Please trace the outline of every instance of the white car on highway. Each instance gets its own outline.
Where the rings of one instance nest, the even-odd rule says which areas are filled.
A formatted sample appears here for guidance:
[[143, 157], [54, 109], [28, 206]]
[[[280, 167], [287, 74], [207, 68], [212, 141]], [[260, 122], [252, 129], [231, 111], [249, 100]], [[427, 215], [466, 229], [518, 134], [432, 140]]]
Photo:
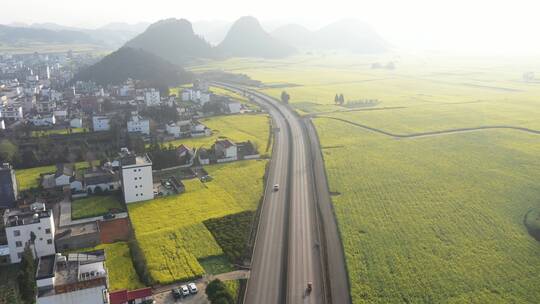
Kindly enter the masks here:
[[274, 184], [273, 189], [273, 191], [278, 191], [279, 189], [279, 184]]

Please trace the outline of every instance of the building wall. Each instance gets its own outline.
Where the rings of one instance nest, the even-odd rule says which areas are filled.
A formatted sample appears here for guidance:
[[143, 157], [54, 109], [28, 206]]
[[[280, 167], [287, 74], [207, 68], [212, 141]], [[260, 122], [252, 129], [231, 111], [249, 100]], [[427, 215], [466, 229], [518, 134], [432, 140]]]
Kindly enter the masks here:
[[135, 202], [149, 200], [154, 198], [153, 193], [153, 185], [152, 168], [151, 164], [147, 164], [143, 165], [135, 165], [122, 167], [122, 183], [124, 198], [126, 203], [130, 203]]
[[[45, 297], [41, 297], [37, 298], [36, 304], [71, 304], [75, 303], [80, 304], [92, 304], [109, 303], [107, 289], [105, 285], [91, 288], [83, 289], [67, 293], [57, 294], [51, 296]], [[104, 297], [106, 297], [106, 302], [104, 301]]]
[[160, 95], [159, 91], [155, 90], [150, 90], [152, 91], [146, 91], [145, 94], [145, 102], [147, 106], [156, 106], [160, 104]]
[[143, 120], [133, 121], [131, 120], [127, 122], [127, 126], [128, 132], [139, 132], [148, 135], [150, 134], [149, 121], [150, 120]]
[[93, 130], [96, 131], [108, 131], [110, 128], [110, 121], [108, 118], [100, 117], [93, 117]]
[[0, 208], [11, 208], [14, 206], [17, 196], [17, 185], [15, 175], [15, 171], [11, 169], [4, 169], [0, 171]]
[[[56, 254], [54, 238], [55, 230], [52, 212], [49, 218], [41, 218], [39, 222], [31, 224], [11, 227], [6, 227], [6, 232], [10, 254], [11, 263], [19, 263], [21, 259], [18, 254], [23, 252], [26, 244], [30, 241], [30, 234], [32, 231], [36, 235], [35, 246], [38, 257], [54, 254]], [[19, 236], [15, 236], [15, 231], [19, 231]], [[50, 229], [50, 233], [46, 233], [47, 229]], [[16, 246], [19, 241], [21, 246]], [[50, 245], [48, 242], [50, 239]]]

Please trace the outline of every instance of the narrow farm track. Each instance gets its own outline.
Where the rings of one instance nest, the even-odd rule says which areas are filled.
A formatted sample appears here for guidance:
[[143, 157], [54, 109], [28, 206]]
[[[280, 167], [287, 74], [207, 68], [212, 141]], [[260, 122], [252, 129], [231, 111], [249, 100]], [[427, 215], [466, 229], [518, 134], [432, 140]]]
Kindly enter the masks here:
[[328, 116], [318, 116], [316, 117], [330, 119], [339, 121], [353, 125], [373, 132], [385, 135], [396, 138], [414, 138], [435, 136], [460, 133], [464, 133], [480, 131], [501, 129], [512, 130], [534, 134], [540, 135], [540, 130], [536, 130], [523, 127], [510, 126], [504, 125], [500, 125], [484, 126], [464, 128], [460, 128], [444, 130], [413, 133], [407, 134], [399, 134], [390, 132], [380, 129], [361, 124], [344, 119]]

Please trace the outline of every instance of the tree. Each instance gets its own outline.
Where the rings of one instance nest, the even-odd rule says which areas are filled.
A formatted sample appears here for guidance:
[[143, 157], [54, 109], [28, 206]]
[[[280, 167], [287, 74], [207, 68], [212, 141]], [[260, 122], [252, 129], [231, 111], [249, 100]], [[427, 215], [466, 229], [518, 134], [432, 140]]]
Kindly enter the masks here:
[[215, 279], [209, 283], [205, 291], [209, 300], [213, 304], [232, 304], [235, 302], [233, 297], [223, 282], [218, 279]]
[[8, 162], [12, 162], [13, 158], [19, 153], [18, 147], [14, 143], [7, 139], [2, 139], [0, 142], [0, 159], [3, 161]]
[[35, 245], [36, 236], [34, 232], [32, 230], [30, 233], [30, 243], [33, 249], [34, 253], [34, 257], [37, 257], [37, 251]]
[[31, 304], [35, 303], [37, 288], [35, 279], [36, 267], [34, 258], [31, 249], [28, 243], [23, 253], [22, 259], [20, 265], [21, 272], [20, 270], [18, 277], [18, 283], [21, 296], [23, 302], [27, 304]]
[[286, 104], [288, 104], [290, 99], [290, 95], [285, 91], [284, 90], [281, 94], [281, 101]]

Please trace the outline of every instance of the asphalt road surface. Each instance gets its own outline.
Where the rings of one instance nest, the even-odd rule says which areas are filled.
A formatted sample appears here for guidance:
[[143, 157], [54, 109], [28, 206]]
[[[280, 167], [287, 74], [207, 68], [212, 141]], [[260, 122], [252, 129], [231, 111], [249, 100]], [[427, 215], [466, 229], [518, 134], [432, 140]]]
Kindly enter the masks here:
[[[300, 118], [286, 105], [272, 98], [254, 91], [247, 92], [243, 88], [228, 86], [228, 88], [250, 95], [253, 100], [266, 108], [273, 119], [274, 128], [276, 132], [272, 157], [255, 243], [251, 266], [251, 275], [248, 281], [243, 303], [271, 304], [294, 303], [349, 303], [347, 275], [345, 268], [328, 271], [329, 259], [340, 260], [344, 266], [342, 251], [325, 251], [328, 237], [322, 238], [327, 230], [324, 217], [321, 222], [318, 206], [319, 196], [326, 195], [327, 199], [321, 201], [330, 204], [328, 189], [316, 190], [316, 182], [321, 178], [325, 178], [324, 173], [320, 177], [320, 170], [314, 170], [314, 161], [322, 162], [322, 158], [313, 157], [312, 146], [307, 129]], [[329, 284], [337, 274], [340, 287], [335, 291], [330, 290], [338, 284]], [[331, 300], [340, 292], [346, 293], [338, 298], [339, 302]], [[271, 190], [274, 184], [280, 184], [278, 192]], [[307, 283], [312, 282], [312, 292], [307, 291]], [[338, 239], [339, 249], [342, 248], [337, 234], [330, 237]], [[335, 225], [335, 220], [329, 223]]]

